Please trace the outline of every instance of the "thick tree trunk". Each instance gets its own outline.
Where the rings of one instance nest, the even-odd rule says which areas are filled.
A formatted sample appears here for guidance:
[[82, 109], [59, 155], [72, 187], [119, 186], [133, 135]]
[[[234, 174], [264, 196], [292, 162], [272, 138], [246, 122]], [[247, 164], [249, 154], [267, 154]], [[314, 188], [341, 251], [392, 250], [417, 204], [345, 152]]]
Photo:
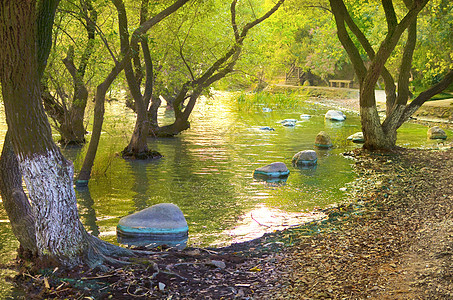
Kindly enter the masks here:
[[4, 143], [0, 161], [0, 191], [2, 196], [3, 204], [7, 213], [14, 234], [20, 243], [22, 249], [33, 256], [37, 254], [37, 250], [35, 231], [35, 217], [27, 197], [22, 188], [22, 177], [19, 168], [17, 158], [13, 150], [10, 139], [10, 134], [7, 132]]
[[374, 88], [362, 89], [361, 87], [360, 98], [360, 110], [362, 130], [365, 138], [364, 148], [369, 150], [390, 149], [394, 148], [396, 144], [396, 130], [387, 132], [384, 131], [378, 113], [375, 99]]

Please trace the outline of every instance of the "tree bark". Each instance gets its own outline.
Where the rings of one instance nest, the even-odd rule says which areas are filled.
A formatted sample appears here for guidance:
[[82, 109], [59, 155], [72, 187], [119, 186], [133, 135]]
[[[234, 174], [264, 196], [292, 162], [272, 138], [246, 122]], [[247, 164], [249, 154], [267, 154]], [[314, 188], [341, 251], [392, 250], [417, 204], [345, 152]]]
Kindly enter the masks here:
[[3, 146], [3, 148], [0, 160], [0, 190], [4, 207], [7, 213], [14, 234], [20, 243], [21, 248], [33, 257], [37, 254], [37, 250], [35, 231], [35, 217], [28, 199], [22, 187], [22, 179], [16, 155], [14, 153], [10, 138], [10, 133], [7, 132]]

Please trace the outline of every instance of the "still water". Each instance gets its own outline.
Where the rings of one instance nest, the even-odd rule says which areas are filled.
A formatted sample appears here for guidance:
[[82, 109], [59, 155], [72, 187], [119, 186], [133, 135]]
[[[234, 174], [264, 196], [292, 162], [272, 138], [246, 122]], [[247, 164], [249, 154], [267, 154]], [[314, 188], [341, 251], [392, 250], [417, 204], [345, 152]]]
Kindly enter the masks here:
[[[106, 119], [101, 142], [89, 187], [76, 190], [81, 220], [89, 232], [116, 244], [116, 226], [120, 218], [155, 204], [169, 202], [179, 205], [189, 224], [189, 246], [223, 245], [250, 237], [266, 228], [280, 229], [292, 224], [307, 221], [314, 215], [310, 213], [316, 206], [321, 208], [345, 200], [345, 193], [340, 189], [354, 179], [350, 161], [340, 154], [360, 146], [346, 140], [349, 135], [361, 130], [359, 117], [356, 113], [344, 111], [348, 118], [344, 123], [324, 121], [324, 114], [330, 107], [306, 103], [295, 109], [274, 109], [270, 112], [264, 112], [260, 107], [251, 111], [240, 111], [231, 99], [231, 95], [219, 94], [212, 98], [201, 99], [192, 116], [191, 129], [176, 137], [149, 141], [149, 147], [160, 152], [165, 157], [155, 161], [125, 161], [117, 155], [127, 144], [134, 125], [134, 114], [126, 109], [121, 102], [111, 102], [106, 105]], [[316, 150], [318, 155], [318, 165], [315, 169], [301, 170], [291, 166], [291, 158], [297, 151], [314, 149], [313, 145], [315, 137], [322, 130], [327, 131], [336, 147], [330, 150]], [[255, 180], [252, 172], [257, 168], [276, 161], [285, 162], [291, 172], [286, 182], [272, 183]], [[4, 209], [0, 205], [0, 263], [4, 263], [14, 258], [17, 244], [11, 232]], [[426, 138], [427, 127], [406, 123], [399, 131], [399, 145], [406, 147], [430, 146]], [[80, 168], [85, 149], [63, 149], [64, 154], [75, 163], [76, 170]], [[160, 119], [162, 124], [170, 122], [173, 113], [161, 108]], [[284, 119], [300, 119], [295, 127], [285, 127], [278, 122]], [[0, 283], [0, 299], [7, 297], [10, 288]], [[0, 121], [0, 143], [2, 143], [6, 127], [3, 116]], [[313, 116], [307, 120], [300, 120], [301, 113]], [[270, 126], [276, 131], [262, 131], [260, 127]], [[0, 267], [0, 276], [8, 272]]]

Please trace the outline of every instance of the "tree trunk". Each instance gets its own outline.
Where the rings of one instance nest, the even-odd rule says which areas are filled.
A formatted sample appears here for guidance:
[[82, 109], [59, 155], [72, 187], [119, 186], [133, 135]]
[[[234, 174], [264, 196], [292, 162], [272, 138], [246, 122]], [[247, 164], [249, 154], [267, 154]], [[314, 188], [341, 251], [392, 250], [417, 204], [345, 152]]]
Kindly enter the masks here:
[[105, 100], [105, 96], [110, 85], [122, 69], [123, 68], [117, 65], [111, 72], [104, 82], [100, 84], [97, 88], [95, 99], [94, 116], [92, 134], [84, 160], [76, 182], [77, 185], [82, 186], [87, 186], [91, 175], [92, 166], [93, 166], [97, 151], [101, 135], [104, 118], [105, 108], [104, 109]]
[[3, 146], [3, 148], [0, 160], [0, 190], [4, 206], [11, 224], [13, 233], [20, 243], [21, 248], [32, 256], [37, 255], [37, 249], [35, 233], [35, 217], [27, 197], [22, 188], [22, 177], [19, 168], [17, 158], [13, 150], [10, 139], [10, 134], [7, 132]]
[[71, 107], [64, 119], [63, 123], [60, 124], [60, 133], [61, 137], [59, 142], [64, 145], [74, 144], [79, 145], [85, 143], [85, 134], [86, 132], [84, 124], [84, 120], [86, 104], [88, 99], [88, 91], [84, 85], [79, 85], [74, 88], [75, 92], [72, 103]]
[[393, 149], [396, 144], [397, 132], [394, 130], [385, 133], [381, 125], [379, 116], [377, 110], [375, 106], [369, 107], [362, 107], [361, 105], [360, 109], [362, 130], [364, 135], [365, 141], [363, 148], [370, 150]]

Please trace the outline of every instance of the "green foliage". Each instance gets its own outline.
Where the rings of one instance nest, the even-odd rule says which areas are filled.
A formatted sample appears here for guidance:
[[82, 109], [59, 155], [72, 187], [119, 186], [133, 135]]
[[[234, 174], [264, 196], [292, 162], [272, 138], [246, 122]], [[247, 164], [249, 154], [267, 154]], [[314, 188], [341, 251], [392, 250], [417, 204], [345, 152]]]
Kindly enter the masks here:
[[449, 70], [453, 68], [453, 2], [445, 0], [431, 0], [420, 17], [418, 25], [419, 37], [413, 63], [415, 76], [414, 81], [416, 85], [420, 86], [420, 90], [438, 82]]

